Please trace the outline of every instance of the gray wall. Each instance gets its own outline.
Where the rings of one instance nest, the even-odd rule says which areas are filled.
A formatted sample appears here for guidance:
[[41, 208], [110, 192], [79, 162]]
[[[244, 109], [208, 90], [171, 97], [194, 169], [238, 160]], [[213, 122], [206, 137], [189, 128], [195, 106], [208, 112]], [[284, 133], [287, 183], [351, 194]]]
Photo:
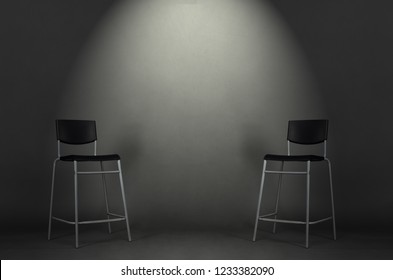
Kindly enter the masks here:
[[[164, 1], [57, 1], [13, 1], [1, 9], [1, 54], [2, 130], [2, 153], [1, 220], [10, 223], [33, 222], [46, 223], [52, 161], [56, 155], [54, 118], [97, 119], [100, 152], [118, 152], [122, 157], [129, 212], [135, 227], [157, 227], [250, 226], [253, 221], [263, 155], [268, 152], [285, 152], [286, 120], [300, 118], [329, 118], [331, 122], [329, 153], [333, 166], [338, 224], [388, 225], [393, 215], [390, 209], [393, 193], [389, 185], [389, 161], [386, 157], [391, 151], [389, 140], [390, 130], [385, 124], [391, 114], [391, 59], [389, 55], [393, 42], [388, 4], [378, 6], [367, 1], [330, 1], [326, 4], [313, 1], [223, 1], [174, 0]], [[57, 211], [67, 216], [71, 214], [72, 174], [58, 176]], [[101, 190], [92, 185], [98, 180], [84, 181], [81, 197], [87, 215], [93, 215], [102, 208]], [[285, 215], [296, 216], [304, 212], [295, 205], [303, 201], [303, 190], [298, 179], [283, 198]], [[326, 185], [317, 185], [313, 195], [313, 207], [319, 215], [328, 211], [323, 199], [326, 194]], [[315, 179], [326, 179], [323, 166], [316, 166]], [[111, 202], [117, 208], [118, 191], [114, 187]], [[72, 169], [61, 166], [64, 172]]]
[[392, 93], [393, 87], [392, 72], [393, 58], [390, 53], [393, 46], [393, 33], [391, 29], [393, 22], [390, 12], [393, 5], [387, 2], [377, 4], [367, 1], [331, 1], [322, 3], [310, 1], [304, 1], [293, 3], [289, 1], [271, 1], [281, 14], [291, 28], [306, 54], [313, 71], [317, 78], [320, 91], [324, 100], [324, 105], [334, 126], [333, 130], [335, 139], [334, 147], [337, 203], [340, 208], [340, 215], [343, 220], [351, 220], [359, 224], [364, 224], [383, 223], [382, 219], [389, 218], [384, 222], [391, 226], [392, 213], [391, 162], [389, 158], [393, 151], [391, 143], [392, 131], [389, 123], [393, 116], [391, 108], [393, 101]]

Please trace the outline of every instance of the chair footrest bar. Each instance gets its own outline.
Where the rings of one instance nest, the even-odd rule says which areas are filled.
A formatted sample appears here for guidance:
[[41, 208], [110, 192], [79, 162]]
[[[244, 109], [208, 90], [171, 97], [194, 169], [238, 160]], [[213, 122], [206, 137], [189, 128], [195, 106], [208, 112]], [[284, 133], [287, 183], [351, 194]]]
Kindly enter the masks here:
[[[111, 222], [124, 221], [125, 219], [125, 217], [119, 216], [119, 218], [107, 219], [97, 220], [81, 221], [77, 223], [79, 224], [88, 224], [105, 223]], [[55, 217], [52, 217], [52, 219], [69, 224], [75, 225], [75, 222]]]
[[76, 173], [79, 175], [89, 175], [106, 174], [116, 174], [121, 173], [117, 170], [113, 170], [115, 171], [82, 171], [84, 172], [80, 171]]
[[113, 213], [108, 212], [107, 215], [113, 216], [116, 217], [125, 218], [125, 216], [123, 215], [121, 215]]
[[[281, 223], [298, 224], [306, 224], [306, 222], [304, 221], [289, 220], [279, 219], [268, 218], [264, 218], [266, 215], [258, 217], [260, 218], [258, 219], [262, 221], [273, 222]], [[332, 219], [331, 215], [330, 217], [329, 217], [314, 221], [310, 221], [309, 224], [311, 225], [323, 222]]]
[[280, 174], [297, 175], [307, 175], [307, 172], [301, 171], [277, 171], [269, 170], [265, 170], [265, 173], [274, 174]]
[[277, 214], [277, 212], [272, 212], [274, 213], [265, 214], [261, 216], [259, 216], [259, 219], [266, 217], [272, 216]]
[[52, 219], [62, 222], [69, 224], [75, 224], [75, 222], [70, 221], [63, 219], [52, 216]]
[[306, 222], [301, 221], [289, 220], [277, 219], [269, 218], [265, 218], [261, 217], [258, 219], [262, 221], [273, 222], [282, 223], [299, 224], [306, 224]]
[[78, 224], [89, 224], [102, 223], [115, 222], [119, 221], [123, 221], [125, 220], [125, 216], [124, 218], [114, 218], [110, 219], [96, 220], [86, 221], [78, 222]]
[[309, 223], [311, 224], [315, 224], [330, 220], [332, 220], [332, 216], [322, 219], [311, 222]]

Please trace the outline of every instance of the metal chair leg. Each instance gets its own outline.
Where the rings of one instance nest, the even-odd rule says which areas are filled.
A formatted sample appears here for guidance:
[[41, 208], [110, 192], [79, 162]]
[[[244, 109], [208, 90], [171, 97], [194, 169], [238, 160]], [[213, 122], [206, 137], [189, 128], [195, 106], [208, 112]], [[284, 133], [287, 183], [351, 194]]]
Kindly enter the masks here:
[[75, 247], [77, 248], [79, 247], [79, 243], [78, 220], [78, 188], [77, 175], [78, 177], [77, 170], [77, 161], [74, 161], [74, 196], [75, 202], [74, 200], [75, 206]]
[[333, 190], [332, 175], [331, 164], [329, 160], [327, 159], [326, 159], [328, 163], [329, 175], [330, 187], [331, 197], [332, 211], [332, 215], [333, 233], [333, 239], [336, 240], [336, 232], [335, 215], [334, 203], [333, 194]]
[[[274, 219], [277, 219], [278, 209], [278, 207], [280, 195], [282, 183], [282, 174], [279, 174], [278, 185], [278, 187], [276, 199], [275, 212]], [[273, 233], [276, 233], [276, 222], [274, 222], [273, 227]], [[284, 163], [282, 160], [280, 171], [282, 172], [284, 168]]]
[[266, 160], [264, 160], [263, 166], [262, 177], [261, 182], [259, 195], [258, 202], [257, 210], [256, 215], [254, 231], [253, 238], [253, 240], [255, 243], [257, 231], [259, 218], [260, 209], [262, 197], [264, 183], [265, 177], [266, 164], [267, 164]]
[[122, 175], [121, 164], [119, 159], [118, 162], [118, 166], [120, 183], [121, 191], [123, 202], [125, 215], [128, 238], [128, 241], [132, 242], [131, 241], [131, 236], [129, 224], [128, 213], [126, 203], [124, 188], [123, 180]]
[[[102, 179], [104, 195], [106, 208], [107, 218], [110, 219], [109, 210], [108, 196], [106, 184], [105, 174], [102, 174]], [[111, 228], [111, 224], [112, 223], [108, 222], [108, 231], [111, 235], [112, 231]], [[101, 171], [104, 171], [103, 164], [102, 160], [100, 163]]]
[[306, 211], [306, 248], [309, 248], [309, 216], [310, 198], [310, 161], [307, 161], [307, 186]]
[[48, 240], [50, 240], [51, 236], [52, 217], [53, 210], [53, 206], [54, 188], [55, 178], [56, 164], [58, 160], [59, 159], [55, 159], [53, 164], [52, 179], [51, 191], [50, 202], [49, 218], [48, 231]]

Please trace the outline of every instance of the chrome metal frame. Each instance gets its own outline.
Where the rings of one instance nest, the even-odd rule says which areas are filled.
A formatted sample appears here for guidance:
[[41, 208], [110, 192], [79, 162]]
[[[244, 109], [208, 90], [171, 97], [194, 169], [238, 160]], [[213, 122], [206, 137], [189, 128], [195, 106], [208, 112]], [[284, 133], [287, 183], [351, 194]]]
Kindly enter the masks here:
[[[331, 200], [332, 215], [315, 221], [310, 221], [310, 179], [311, 161], [307, 161], [306, 171], [284, 171], [284, 161], [281, 162], [280, 170], [267, 170], [267, 159], [263, 163], [262, 176], [258, 201], [255, 223], [253, 238], [254, 243], [256, 240], [257, 230], [259, 221], [273, 222], [273, 233], [276, 233], [276, 223], [302, 224], [306, 226], [305, 247], [309, 249], [309, 226], [312, 225], [330, 220], [332, 220], [333, 228], [333, 239], [336, 240], [335, 212], [334, 208], [332, 174], [330, 160], [326, 157], [327, 147], [327, 142], [326, 140], [322, 143], [324, 144], [323, 151], [324, 160], [328, 163], [329, 180]], [[306, 175], [307, 180], [306, 187], [306, 214], [305, 221], [301, 221], [280, 219], [277, 218], [278, 212], [278, 207], [282, 182], [282, 174], [291, 175]], [[263, 191], [266, 174], [279, 174], [278, 187], [275, 208], [274, 212], [262, 215], [260, 213]], [[290, 150], [290, 141], [287, 142], [288, 155], [291, 155]], [[268, 218], [272, 216], [275, 218]]]
[[[131, 241], [131, 236], [128, 215], [125, 194], [120, 160], [117, 160], [117, 169], [115, 170], [104, 171], [103, 162], [100, 162], [101, 171], [91, 171], [87, 172], [78, 171], [78, 161], [73, 161], [74, 169], [74, 221], [71, 221], [53, 216], [53, 204], [55, 180], [56, 168], [57, 161], [60, 161], [60, 141], [58, 141], [58, 157], [54, 161], [53, 165], [50, 204], [49, 217], [48, 236], [48, 240], [51, 240], [52, 224], [52, 220], [63, 222], [68, 224], [75, 225], [75, 247], [79, 248], [79, 225], [86, 224], [107, 223], [109, 233], [112, 233], [111, 222], [125, 221], [127, 230], [128, 241]], [[79, 221], [78, 192], [78, 175], [98, 175], [101, 173], [102, 177], [107, 219], [95, 220]], [[107, 187], [106, 186], [105, 174], [118, 174], [119, 177], [122, 199], [124, 210], [124, 215], [115, 214], [110, 212], [109, 208]], [[94, 141], [94, 155], [96, 155], [97, 147], [97, 141]]]

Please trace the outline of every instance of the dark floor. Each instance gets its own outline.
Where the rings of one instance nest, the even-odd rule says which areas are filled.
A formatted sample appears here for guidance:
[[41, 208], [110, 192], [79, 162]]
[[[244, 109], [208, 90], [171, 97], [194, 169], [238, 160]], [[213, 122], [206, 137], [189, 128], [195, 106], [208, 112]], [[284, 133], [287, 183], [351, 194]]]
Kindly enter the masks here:
[[296, 228], [281, 228], [275, 235], [263, 230], [258, 232], [258, 242], [251, 242], [252, 228], [240, 229], [202, 230], [188, 230], [144, 231], [136, 229], [131, 230], [133, 241], [128, 243], [125, 230], [120, 230], [109, 235], [104, 227], [90, 227], [81, 229], [80, 236], [81, 248], [74, 249], [74, 237], [71, 228], [62, 228], [54, 230], [54, 237], [50, 242], [46, 238], [46, 233], [44, 229], [36, 230], [14, 230], [2, 233], [0, 244], [0, 256], [2, 260], [17, 259], [134, 259], [253, 259], [339, 259], [393, 259], [393, 232], [389, 230], [340, 230], [336, 241], [332, 241], [331, 232], [327, 229], [312, 230], [310, 236], [310, 248], [306, 249], [301, 245], [304, 240], [304, 231]]

